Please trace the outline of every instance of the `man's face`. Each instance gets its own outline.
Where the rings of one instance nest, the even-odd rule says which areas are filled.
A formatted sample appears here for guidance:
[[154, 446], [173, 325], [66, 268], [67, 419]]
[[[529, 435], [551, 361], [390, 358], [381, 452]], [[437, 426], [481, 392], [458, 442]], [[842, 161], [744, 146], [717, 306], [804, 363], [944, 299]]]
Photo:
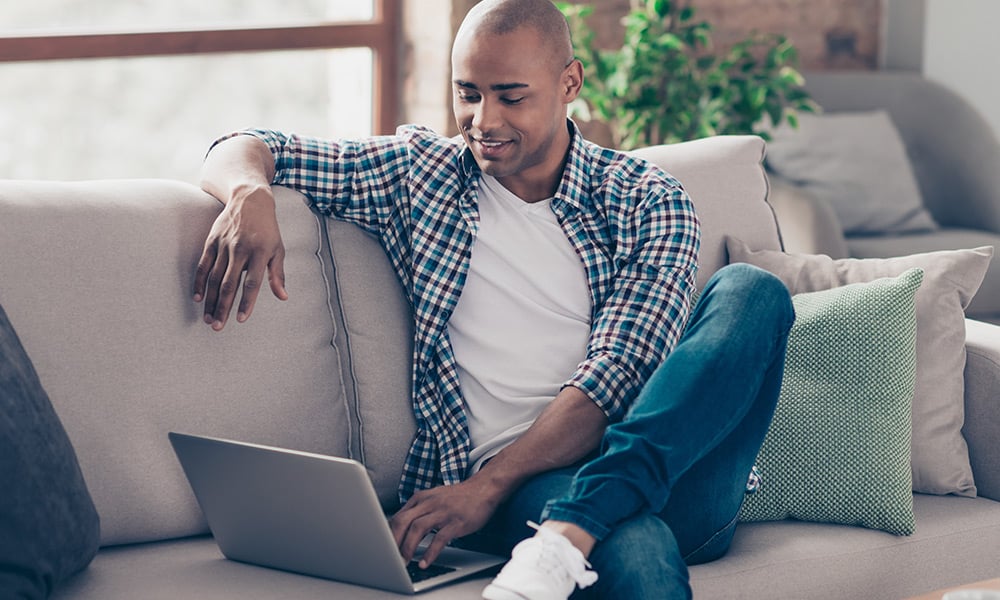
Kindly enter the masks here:
[[554, 57], [550, 44], [546, 44], [532, 27], [524, 27], [501, 35], [474, 33], [459, 36], [453, 50], [453, 105], [458, 127], [482, 171], [499, 179], [508, 189], [528, 201], [540, 200], [553, 194], [562, 170], [569, 139], [566, 123], [566, 105], [577, 96], [582, 79], [576, 62], [567, 67]]

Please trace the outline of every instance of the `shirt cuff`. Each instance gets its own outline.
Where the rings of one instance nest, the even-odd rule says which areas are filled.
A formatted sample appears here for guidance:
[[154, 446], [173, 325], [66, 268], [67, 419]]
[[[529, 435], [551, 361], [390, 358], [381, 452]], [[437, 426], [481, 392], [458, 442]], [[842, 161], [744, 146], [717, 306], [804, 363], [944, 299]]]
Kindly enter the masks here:
[[620, 359], [608, 353], [600, 353], [587, 358], [578, 368], [573, 377], [563, 385], [574, 386], [584, 392], [605, 414], [610, 422], [620, 421], [641, 388], [644, 380], [636, 370], [622, 365]]

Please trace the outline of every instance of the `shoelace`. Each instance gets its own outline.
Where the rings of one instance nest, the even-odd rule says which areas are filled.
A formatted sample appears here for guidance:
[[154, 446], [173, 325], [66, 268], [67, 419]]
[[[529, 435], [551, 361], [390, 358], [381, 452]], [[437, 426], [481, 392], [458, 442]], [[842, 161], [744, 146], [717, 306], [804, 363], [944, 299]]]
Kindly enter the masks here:
[[528, 521], [527, 525], [536, 531], [541, 536], [542, 542], [541, 555], [538, 559], [540, 563], [550, 563], [545, 566], [549, 571], [562, 570], [582, 589], [594, 584], [598, 578], [598, 574], [592, 570], [589, 562], [583, 557], [581, 552], [571, 544], [567, 538], [557, 533], [541, 527], [536, 523]]

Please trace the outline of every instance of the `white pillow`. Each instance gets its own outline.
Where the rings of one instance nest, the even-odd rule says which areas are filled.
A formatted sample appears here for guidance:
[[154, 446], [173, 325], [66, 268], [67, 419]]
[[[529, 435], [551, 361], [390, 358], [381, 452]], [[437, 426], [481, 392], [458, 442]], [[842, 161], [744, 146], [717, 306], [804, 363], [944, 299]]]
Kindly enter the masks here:
[[767, 167], [775, 173], [801, 187], [808, 193], [829, 203], [838, 217], [845, 234], [877, 234], [928, 231], [938, 227], [930, 214], [923, 206], [921, 194], [899, 133], [887, 112], [880, 110], [871, 112], [849, 112], [801, 115], [798, 130], [785, 125], [774, 132], [767, 148]]
[[993, 247], [948, 251], [940, 251], [883, 259], [833, 259], [824, 255], [789, 254], [772, 250], [753, 251], [741, 240], [729, 238], [727, 244], [730, 262], [745, 262], [772, 272], [784, 282], [792, 294], [811, 292], [887, 277], [895, 277], [912, 268], [924, 270], [923, 282], [916, 294], [917, 342], [917, 369], [912, 411], [912, 482], [914, 491], [933, 494], [977, 495], [966, 442], [961, 431], [964, 422], [965, 310], [981, 284], [993, 254]]

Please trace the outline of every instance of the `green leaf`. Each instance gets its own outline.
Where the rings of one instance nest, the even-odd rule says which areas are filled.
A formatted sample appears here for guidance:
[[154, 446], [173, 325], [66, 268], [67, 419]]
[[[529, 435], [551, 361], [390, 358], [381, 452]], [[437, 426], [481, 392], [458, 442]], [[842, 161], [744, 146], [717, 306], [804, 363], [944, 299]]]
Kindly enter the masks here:
[[805, 81], [802, 75], [795, 69], [789, 66], [783, 66], [779, 72], [779, 77], [782, 82], [791, 87], [800, 87], [804, 85]]
[[684, 47], [684, 43], [677, 35], [668, 32], [660, 36], [657, 41], [661, 49], [670, 50], [679, 50]]
[[571, 114], [583, 119], [589, 117], [607, 121], [617, 146], [627, 148], [726, 133], [753, 133], [769, 119], [773, 125], [783, 119], [796, 122], [796, 113], [820, 110], [805, 91], [801, 74], [795, 68], [797, 53], [793, 44], [781, 35], [754, 34], [736, 42], [728, 50], [714, 51], [711, 42], [712, 25], [706, 21], [697, 21], [692, 3], [678, 0], [632, 0], [632, 8], [623, 19], [625, 30], [618, 50], [599, 50], [594, 47], [594, 32], [585, 19], [594, 11], [591, 5], [558, 4], [567, 16], [579, 58], [585, 62], [585, 81], [579, 98], [570, 106]]

